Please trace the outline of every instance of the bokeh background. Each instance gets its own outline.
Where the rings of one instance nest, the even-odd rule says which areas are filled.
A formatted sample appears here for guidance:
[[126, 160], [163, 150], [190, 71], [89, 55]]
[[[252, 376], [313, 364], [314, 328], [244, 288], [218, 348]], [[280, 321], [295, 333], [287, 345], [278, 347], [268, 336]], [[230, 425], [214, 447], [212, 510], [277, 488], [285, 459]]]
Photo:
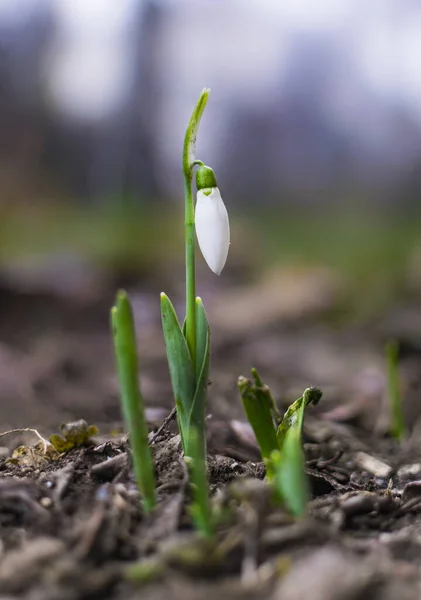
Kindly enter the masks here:
[[[421, 290], [421, 229], [420, 224], [421, 156], [421, 4], [413, 0], [282, 0], [0, 0], [0, 297], [3, 308], [0, 318], [0, 374], [5, 423], [17, 426], [24, 421], [57, 422], [56, 403], [62, 402], [64, 414], [73, 418], [83, 408], [87, 418], [97, 396], [107, 421], [119, 418], [116, 386], [97, 388], [100, 377], [112, 377], [112, 354], [108, 338], [108, 310], [117, 287], [123, 285], [132, 290], [143, 353], [163, 357], [162, 343], [152, 352], [152, 324], [159, 322], [157, 294], [163, 288], [172, 293], [183, 312], [183, 210], [181, 152], [186, 122], [203, 86], [213, 90], [198, 136], [197, 156], [215, 169], [232, 222], [232, 244], [228, 264], [220, 279], [215, 278], [198, 258], [198, 282], [215, 324], [215, 345], [222, 342], [227, 332], [250, 340], [250, 350], [239, 360], [242, 369], [271, 345], [253, 346], [255, 331], [294, 321], [306, 325], [318, 310], [327, 310], [336, 327], [344, 323], [375, 324], [403, 305], [406, 331], [412, 334], [420, 320], [416, 306]], [[146, 391], [156, 398], [156, 377], [145, 358]], [[272, 349], [272, 367], [287, 356]], [[230, 386], [239, 372], [225, 377]]]

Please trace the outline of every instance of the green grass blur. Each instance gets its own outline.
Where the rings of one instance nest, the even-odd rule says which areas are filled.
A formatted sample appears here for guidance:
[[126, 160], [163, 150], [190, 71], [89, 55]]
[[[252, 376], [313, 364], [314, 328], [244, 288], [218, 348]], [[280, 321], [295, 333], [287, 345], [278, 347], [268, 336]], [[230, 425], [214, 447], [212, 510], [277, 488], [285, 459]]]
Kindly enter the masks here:
[[[348, 283], [356, 297], [365, 298], [372, 304], [388, 302], [404, 285], [410, 258], [417, 247], [421, 248], [421, 215], [402, 215], [362, 211], [348, 212], [306, 211], [298, 212], [267, 210], [239, 214], [238, 209], [231, 214], [232, 240], [230, 252], [231, 264], [247, 265], [250, 261], [250, 272], [278, 264], [325, 265], [338, 271]], [[147, 208], [130, 204], [109, 204], [87, 208], [80, 205], [51, 205], [34, 207], [20, 206], [3, 214], [0, 220], [0, 261], [4, 264], [29, 254], [44, 255], [61, 252], [74, 252], [105, 267], [151, 271], [156, 273], [173, 265], [183, 268], [184, 238], [183, 207], [161, 203], [149, 204]]]

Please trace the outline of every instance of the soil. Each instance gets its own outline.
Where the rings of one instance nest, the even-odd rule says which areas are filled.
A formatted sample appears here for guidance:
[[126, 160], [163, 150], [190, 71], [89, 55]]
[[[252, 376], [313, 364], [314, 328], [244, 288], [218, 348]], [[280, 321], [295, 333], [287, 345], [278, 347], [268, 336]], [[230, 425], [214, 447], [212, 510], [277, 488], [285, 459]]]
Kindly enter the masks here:
[[[108, 327], [108, 312], [117, 285], [124, 284], [132, 296], [139, 334], [141, 386], [146, 399], [151, 432], [156, 432], [173, 406], [159, 319], [158, 289], [153, 280], [136, 281], [111, 275], [93, 293], [70, 296], [55, 289], [23, 289], [5, 278], [1, 283], [2, 310], [0, 316], [0, 429], [35, 428], [45, 437], [59, 431], [60, 424], [82, 419], [100, 429], [86, 444], [58, 456], [46, 456], [41, 442], [31, 430], [0, 436], [0, 599], [47, 600], [195, 598], [297, 600], [306, 597], [315, 600], [421, 598], [421, 431], [420, 424], [421, 320], [416, 309], [418, 298], [408, 298], [396, 308], [362, 322], [343, 312], [344, 292], [331, 272], [279, 270], [254, 283], [240, 282], [229, 288], [201, 285], [213, 332], [212, 383], [209, 390], [208, 469], [214, 507], [225, 516], [212, 542], [195, 535], [188, 511], [189, 488], [176, 428], [172, 421], [152, 440], [160, 504], [151, 516], [145, 515], [133, 480], [128, 442], [121, 421], [113, 354]], [[256, 442], [244, 416], [236, 385], [238, 375], [247, 375], [251, 366], [257, 367], [283, 410], [311, 384], [325, 392], [319, 405], [307, 413], [303, 442], [312, 497], [306, 518], [296, 520], [272, 502]], [[389, 420], [384, 353], [384, 342], [392, 337], [400, 342], [400, 370], [408, 435], [400, 444], [388, 436]], [[174, 299], [182, 298], [182, 290], [168, 285]], [[9, 459], [20, 444], [26, 446], [15, 461]], [[284, 293], [267, 294], [279, 287]]]

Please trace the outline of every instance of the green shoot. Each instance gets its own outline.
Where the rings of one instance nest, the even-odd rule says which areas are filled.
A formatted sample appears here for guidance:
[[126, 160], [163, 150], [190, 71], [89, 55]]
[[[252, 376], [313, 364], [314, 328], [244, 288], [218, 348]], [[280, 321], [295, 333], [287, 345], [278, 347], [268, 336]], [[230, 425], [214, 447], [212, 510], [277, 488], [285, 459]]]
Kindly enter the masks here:
[[129, 431], [133, 463], [137, 485], [143, 497], [145, 511], [150, 512], [156, 504], [156, 496], [153, 461], [148, 443], [148, 431], [144, 403], [139, 387], [138, 378], [138, 360], [136, 338], [132, 307], [129, 299], [125, 291], [120, 291], [117, 296], [116, 304], [111, 311], [111, 319], [115, 353], [121, 393], [121, 400], [124, 418], [126, 426]]
[[302, 448], [302, 432], [305, 409], [310, 403], [317, 404], [323, 394], [316, 388], [309, 388], [305, 390], [304, 394], [287, 409], [282, 419], [268, 387], [264, 385], [256, 370], [252, 369], [254, 382], [244, 377], [239, 378], [238, 385], [246, 415], [254, 431], [261, 452], [262, 458], [266, 465], [268, 479], [274, 486], [276, 499], [286, 505], [294, 516], [301, 516], [305, 511], [309, 496], [307, 479], [305, 473], [305, 463]]
[[192, 502], [190, 508], [190, 512], [196, 527], [199, 531], [207, 537], [212, 536], [213, 530], [211, 507], [208, 490], [208, 484], [206, 460], [206, 454], [202, 454], [204, 446], [195, 428], [193, 426], [190, 431], [190, 444], [191, 456], [186, 456], [185, 458], [189, 471], [192, 495]]
[[294, 402], [287, 410], [278, 429], [277, 436], [279, 448], [271, 457], [271, 465], [274, 475], [275, 494], [288, 508], [294, 516], [302, 516], [305, 512], [309, 497], [308, 483], [305, 473], [305, 461], [302, 448], [302, 432], [306, 407], [311, 403], [315, 405], [321, 400], [322, 392], [316, 388], [307, 388], [301, 397]]
[[188, 464], [192, 487], [192, 499], [191, 513], [197, 529], [207, 536], [211, 536], [211, 516], [207, 482], [205, 413], [210, 361], [210, 336], [209, 327], [203, 304], [200, 298], [196, 299], [195, 305], [196, 321], [196, 373], [195, 373], [186, 339], [171, 302], [165, 294], [161, 294], [161, 308], [162, 322], [171, 379], [177, 410], [177, 417], [186, 463]]
[[268, 386], [263, 385], [256, 370], [253, 370], [254, 382], [241, 375], [238, 380], [238, 387], [241, 395], [243, 406], [249, 422], [253, 429], [260, 448], [262, 458], [265, 462], [269, 460], [273, 451], [278, 449], [277, 428], [275, 422], [277, 414], [274, 409], [275, 405]]
[[398, 364], [399, 352], [398, 344], [395, 342], [389, 342], [386, 346], [387, 380], [387, 389], [388, 397], [391, 413], [391, 418], [392, 422], [391, 427], [391, 433], [394, 438], [399, 441], [403, 439], [406, 433], [404, 419], [402, 404], [402, 399], [400, 391], [399, 374]]
[[277, 436], [280, 450], [282, 451], [288, 429], [295, 428], [299, 431], [301, 437], [303, 427], [305, 408], [310, 404], [317, 405], [322, 396], [322, 392], [318, 388], [310, 387], [305, 390], [302, 397], [298, 398], [286, 411], [277, 432]]
[[294, 516], [299, 517], [304, 515], [309, 498], [309, 492], [307, 478], [305, 472], [305, 462], [301, 445], [301, 435], [298, 428], [289, 428], [284, 439], [283, 451], [276, 450], [272, 453], [271, 460], [271, 466], [274, 474], [273, 479], [276, 499], [287, 506], [287, 507]]

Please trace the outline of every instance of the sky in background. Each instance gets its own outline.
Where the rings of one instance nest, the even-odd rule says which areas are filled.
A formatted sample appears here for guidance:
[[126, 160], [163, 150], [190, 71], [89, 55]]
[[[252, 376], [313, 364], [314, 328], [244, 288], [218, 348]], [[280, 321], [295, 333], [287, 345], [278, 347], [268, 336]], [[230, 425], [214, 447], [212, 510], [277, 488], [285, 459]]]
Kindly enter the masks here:
[[257, 115], [295, 105], [300, 97], [315, 103], [319, 117], [330, 123], [338, 135], [344, 136], [363, 146], [369, 155], [384, 155], [384, 161], [395, 165], [421, 153], [420, 137], [408, 135], [399, 119], [406, 119], [416, 131], [421, 125], [421, 2], [412, 0], [241, 0], [0, 0], [0, 40], [6, 48], [11, 44], [16, 50], [37, 19], [45, 18], [51, 24], [42, 62], [44, 100], [53, 114], [70, 123], [100, 124], [122, 113], [129, 97], [138, 92], [134, 87], [139, 68], [139, 39], [145, 7], [155, 5], [162, 13], [155, 53], [155, 85], [158, 92], [152, 126], [157, 138], [156, 162], [172, 164], [178, 170], [178, 153], [187, 117], [200, 89], [206, 84], [212, 88], [211, 117], [203, 123], [209, 157], [217, 160], [222, 141], [232, 119], [231, 108]]
[[[274, 24], [283, 40], [280, 44], [288, 56], [289, 47], [298, 39], [320, 36], [333, 39], [341, 53], [346, 54], [360, 75], [362, 83], [377, 93], [402, 103], [421, 121], [421, 4], [413, 0], [321, 0], [316, 3], [305, 0], [224, 0], [197, 0], [190, 2], [158, 0], [157, 4], [174, 9], [175, 4], [189, 6], [195, 14], [200, 7], [205, 13], [210, 9], [236, 11], [239, 16], [239, 23], [255, 13], [263, 20]], [[40, 12], [49, 12], [54, 20], [62, 52], [61, 58], [66, 67], [65, 74], [52, 73], [57, 101], [65, 102], [70, 86], [67, 77], [76, 84], [87, 113], [91, 110], [89, 98], [98, 84], [103, 95], [111, 97], [110, 103], [119, 101], [119, 97], [113, 88], [124, 85], [127, 58], [123, 50], [130, 52], [130, 35], [133, 16], [144, 4], [142, 0], [0, 0], [0, 30], [19, 28]], [[94, 71], [103, 72], [94, 85], [88, 81]], [[230, 33], [234, 39], [241, 39], [242, 33], [240, 27]], [[88, 57], [87, 61], [77, 61], [81, 55]], [[111, 58], [110, 45], [117, 56]], [[73, 62], [79, 62], [80, 73]]]

